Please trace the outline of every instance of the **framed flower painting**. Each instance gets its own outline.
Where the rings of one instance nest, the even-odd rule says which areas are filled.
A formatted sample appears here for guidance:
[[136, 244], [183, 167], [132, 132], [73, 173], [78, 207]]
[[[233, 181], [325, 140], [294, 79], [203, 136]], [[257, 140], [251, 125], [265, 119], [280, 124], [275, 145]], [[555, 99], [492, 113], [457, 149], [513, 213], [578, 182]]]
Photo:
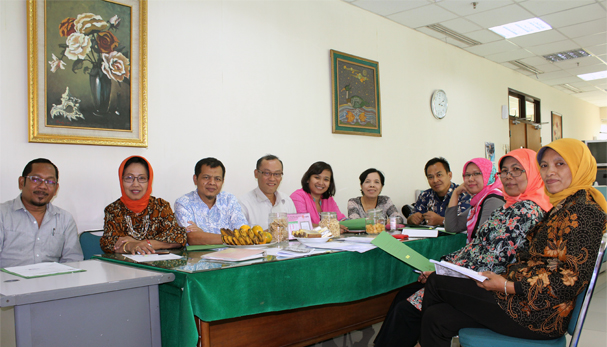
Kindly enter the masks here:
[[381, 137], [380, 95], [379, 86], [379, 71], [378, 62], [331, 50], [332, 99], [333, 103], [332, 122], [332, 129], [333, 133], [375, 136]]
[[28, 0], [27, 11], [28, 35], [28, 66], [29, 142], [147, 147], [147, 0], [125, 0], [107, 1], [101, 0], [79, 1]]
[[562, 116], [558, 113], [552, 112], [551, 115], [552, 141], [555, 141], [562, 138], [563, 136], [562, 120]]

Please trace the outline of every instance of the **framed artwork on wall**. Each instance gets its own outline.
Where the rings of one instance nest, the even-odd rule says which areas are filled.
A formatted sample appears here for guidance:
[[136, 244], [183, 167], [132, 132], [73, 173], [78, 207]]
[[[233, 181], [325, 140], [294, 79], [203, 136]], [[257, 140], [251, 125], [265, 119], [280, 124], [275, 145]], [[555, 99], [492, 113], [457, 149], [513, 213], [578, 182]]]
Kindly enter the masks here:
[[552, 137], [552, 141], [554, 141], [562, 138], [563, 136], [562, 120], [562, 116], [557, 113], [553, 112], [551, 112], [551, 117]]
[[381, 137], [380, 95], [378, 62], [373, 61], [333, 50], [331, 50], [332, 102], [333, 107], [332, 118], [332, 133], [374, 136]]
[[147, 147], [147, 0], [82, 1], [28, 0], [27, 6], [28, 54], [28, 70], [29, 142]]

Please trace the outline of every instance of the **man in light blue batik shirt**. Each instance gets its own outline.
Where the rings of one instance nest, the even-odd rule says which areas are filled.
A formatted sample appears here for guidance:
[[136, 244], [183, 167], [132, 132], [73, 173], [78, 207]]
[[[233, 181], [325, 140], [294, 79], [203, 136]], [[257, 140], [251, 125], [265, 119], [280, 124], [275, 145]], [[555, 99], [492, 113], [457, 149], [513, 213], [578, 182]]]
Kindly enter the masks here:
[[192, 245], [205, 244], [222, 244], [220, 229], [225, 228], [232, 229], [238, 228], [247, 223], [237, 199], [233, 194], [221, 191], [225, 175], [225, 166], [215, 158], [206, 158], [201, 160], [196, 164], [193, 179], [197, 189], [177, 199], [175, 203], [175, 215], [180, 225], [185, 228], [188, 233], [188, 243]]

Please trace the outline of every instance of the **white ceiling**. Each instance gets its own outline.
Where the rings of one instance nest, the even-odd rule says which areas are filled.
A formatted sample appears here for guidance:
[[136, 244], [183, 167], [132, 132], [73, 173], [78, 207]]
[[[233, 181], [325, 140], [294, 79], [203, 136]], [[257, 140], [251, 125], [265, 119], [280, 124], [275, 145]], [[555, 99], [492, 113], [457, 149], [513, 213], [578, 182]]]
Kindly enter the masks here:
[[[576, 75], [607, 70], [607, 0], [343, 0], [349, 3], [389, 19], [393, 21], [495, 62], [564, 92], [600, 107], [607, 107], [607, 78], [591, 81], [584, 81]], [[554, 29], [507, 40], [487, 28], [531, 18], [538, 17], [550, 25]], [[542, 55], [560, 52], [582, 48], [592, 56], [553, 63], [545, 59]], [[481, 43], [480, 45], [469, 45], [428, 28], [432, 24], [438, 24]], [[512, 65], [509, 61], [515, 60], [544, 72], [537, 75]], [[563, 88], [562, 84], [568, 84], [583, 91], [579, 94]]]

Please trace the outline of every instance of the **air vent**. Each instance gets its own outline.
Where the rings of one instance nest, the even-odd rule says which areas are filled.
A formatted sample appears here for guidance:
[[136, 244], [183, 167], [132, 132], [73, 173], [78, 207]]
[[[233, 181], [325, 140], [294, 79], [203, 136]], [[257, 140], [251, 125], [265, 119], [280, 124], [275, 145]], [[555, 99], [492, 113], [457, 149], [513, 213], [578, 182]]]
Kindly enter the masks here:
[[560, 84], [562, 85], [558, 85], [561, 87], [575, 93], [582, 93], [582, 90], [579, 89], [575, 87], [568, 84]]
[[443, 26], [439, 24], [433, 24], [426, 27], [430, 29], [445, 35], [451, 38], [467, 44], [471, 46], [480, 45], [481, 43], [454, 31]]
[[556, 62], [590, 56], [590, 54], [584, 50], [580, 48], [580, 49], [573, 50], [556, 53], [546, 55], [542, 56], [549, 61], [554, 62]]
[[538, 74], [543, 74], [544, 72], [535, 68], [535, 67], [529, 65], [516, 60], [514, 61], [509, 61], [509, 63], [517, 67], [533, 73], [537, 75]]

